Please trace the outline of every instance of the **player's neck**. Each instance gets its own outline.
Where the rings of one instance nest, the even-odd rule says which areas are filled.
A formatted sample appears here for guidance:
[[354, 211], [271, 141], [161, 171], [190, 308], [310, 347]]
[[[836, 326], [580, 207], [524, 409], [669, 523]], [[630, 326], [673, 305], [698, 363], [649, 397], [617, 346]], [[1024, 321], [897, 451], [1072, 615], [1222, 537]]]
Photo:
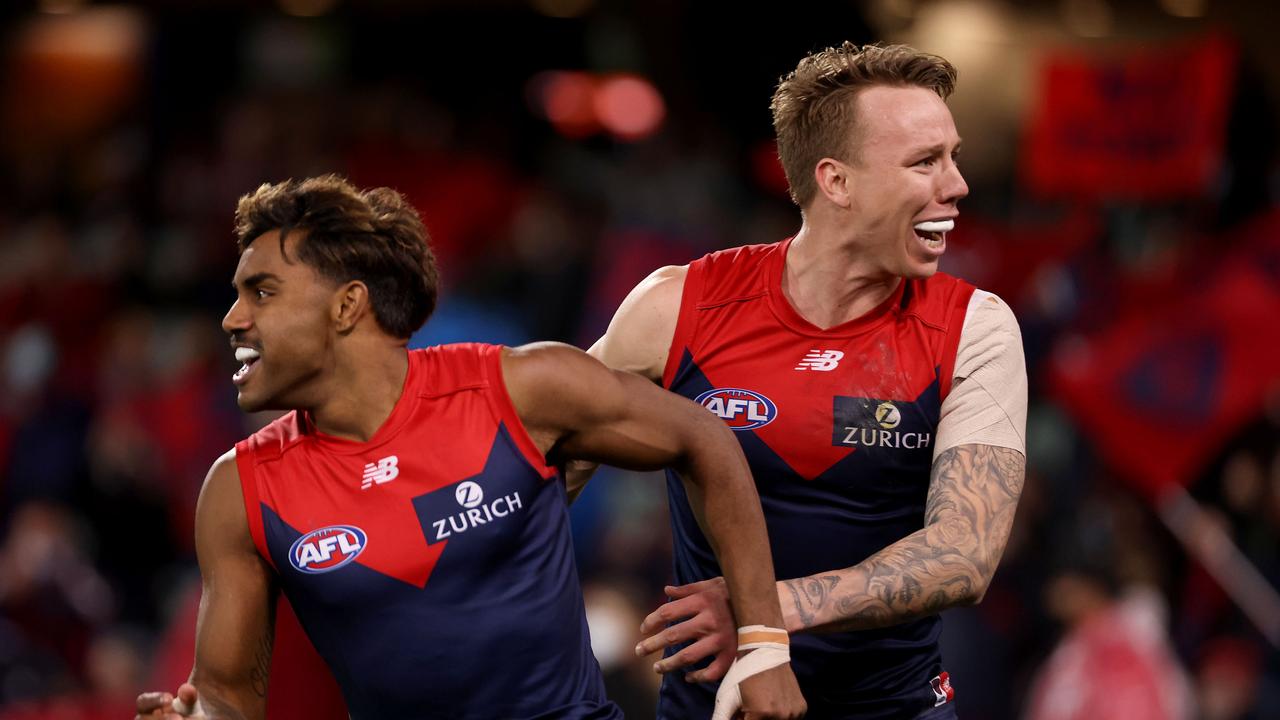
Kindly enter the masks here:
[[896, 291], [902, 278], [882, 271], [877, 260], [851, 239], [842, 237], [825, 226], [816, 226], [806, 221], [788, 249], [782, 280], [782, 290], [785, 297], [802, 317], [819, 328], [830, 328], [858, 318], [877, 307]]
[[382, 344], [375, 347], [355, 349], [339, 353], [333, 369], [329, 373], [321, 400], [307, 410], [316, 428], [327, 435], [362, 442], [369, 442], [390, 416], [403, 393], [408, 371], [408, 353], [402, 345]]

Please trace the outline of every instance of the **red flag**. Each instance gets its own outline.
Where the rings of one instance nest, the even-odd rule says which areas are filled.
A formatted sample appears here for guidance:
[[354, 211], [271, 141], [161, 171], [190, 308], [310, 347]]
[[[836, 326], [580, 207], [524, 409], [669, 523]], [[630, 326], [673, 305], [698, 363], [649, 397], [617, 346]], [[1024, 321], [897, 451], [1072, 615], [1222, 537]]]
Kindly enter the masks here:
[[1061, 216], [1044, 219], [1005, 221], [963, 213], [953, 232], [948, 235], [948, 250], [942, 261], [942, 269], [1001, 297], [1013, 307], [1019, 307], [1033, 292], [1045, 269], [1060, 266], [1090, 247], [1101, 233], [1099, 216], [1096, 211], [1082, 206], [1073, 208]]
[[1050, 196], [1106, 197], [1136, 199], [1163, 199], [1200, 196], [1220, 171], [1237, 57], [1235, 45], [1215, 35], [1192, 43], [1155, 50], [1139, 50], [1118, 57], [1096, 58], [1075, 52], [1051, 57], [1041, 69], [1041, 98], [1033, 113], [1022, 156], [1024, 177], [1033, 193]]
[[1273, 228], [1280, 220], [1279, 211], [1235, 235], [1253, 239], [1238, 247], [1216, 268], [1173, 300], [1135, 307], [1094, 337], [1064, 339], [1054, 353], [1050, 380], [1054, 394], [1094, 442], [1103, 458], [1118, 472], [1154, 496], [1170, 484], [1186, 484], [1243, 425], [1260, 415], [1269, 394], [1280, 391], [1280, 233]]

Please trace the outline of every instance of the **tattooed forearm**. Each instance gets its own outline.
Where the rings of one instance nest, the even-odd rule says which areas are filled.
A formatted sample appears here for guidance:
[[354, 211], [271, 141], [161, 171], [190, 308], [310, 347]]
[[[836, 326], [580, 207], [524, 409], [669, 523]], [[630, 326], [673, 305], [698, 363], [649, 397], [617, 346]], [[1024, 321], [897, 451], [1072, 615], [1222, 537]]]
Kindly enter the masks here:
[[250, 678], [253, 691], [259, 698], [265, 698], [267, 693], [274, 636], [274, 630], [270, 628], [259, 638], [253, 660], [253, 666], [250, 670]]
[[983, 445], [966, 445], [946, 450], [934, 463], [926, 506], [924, 528], [887, 547], [856, 566], [832, 573], [784, 581], [793, 605], [785, 608], [800, 629], [838, 631], [888, 626], [932, 614], [949, 607], [977, 602], [983, 595], [1004, 550], [1024, 481], [1025, 459], [1021, 453], [1005, 448]]
[[837, 575], [826, 575], [783, 581], [793, 598], [795, 610], [807, 628], [816, 621], [815, 612], [825, 606], [831, 593], [841, 581], [841, 577]]

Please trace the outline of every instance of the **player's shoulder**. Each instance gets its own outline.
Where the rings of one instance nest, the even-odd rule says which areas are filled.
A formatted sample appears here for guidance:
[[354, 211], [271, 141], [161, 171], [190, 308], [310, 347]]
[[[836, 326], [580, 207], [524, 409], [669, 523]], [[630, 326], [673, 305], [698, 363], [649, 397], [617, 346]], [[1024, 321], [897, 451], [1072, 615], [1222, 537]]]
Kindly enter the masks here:
[[1018, 321], [1012, 308], [1005, 300], [994, 293], [976, 287], [970, 296], [965, 317], [966, 332], [986, 334], [997, 332], [1005, 332], [1020, 333]]
[[772, 243], [737, 246], [710, 253], [691, 263], [695, 277], [695, 293], [698, 304], [704, 306], [757, 296], [767, 293], [770, 280], [768, 269], [778, 267], [785, 241]]
[[764, 244], [754, 244], [731, 247], [708, 253], [694, 262], [704, 273], [713, 274], [729, 273], [740, 274], [750, 273], [762, 267], [783, 250], [784, 241]]
[[480, 389], [489, 384], [503, 346], [478, 342], [465, 342], [437, 345], [409, 351], [410, 373], [406, 392], [422, 397], [438, 397], [468, 390]]
[[201, 557], [201, 563], [212, 562], [226, 553], [256, 553], [248, 526], [248, 516], [244, 500], [245, 491], [241, 483], [239, 468], [240, 449], [238, 445], [223, 454], [212, 464], [199, 493], [195, 518], [197, 550]]
[[707, 254], [695, 262], [719, 268], [727, 268], [734, 267], [741, 268], [750, 267], [766, 261], [774, 253], [780, 252], [785, 241], [770, 243], [742, 245], [721, 249]]
[[237, 447], [233, 447], [216, 459], [211, 466], [206, 478], [206, 483], [211, 481], [224, 482], [231, 478], [238, 482], [239, 472], [237, 464]]
[[[206, 514], [211, 511], [222, 512], [235, 509], [242, 494], [238, 463], [239, 445], [227, 451], [213, 462], [205, 478], [197, 507], [197, 515]], [[228, 501], [238, 500], [234, 503]]]
[[669, 265], [660, 267], [652, 272], [636, 285], [624, 300], [620, 309], [636, 308], [637, 305], [643, 308], [665, 307], [673, 302], [678, 305], [689, 270], [690, 265]]
[[914, 300], [920, 302], [943, 300], [950, 296], [962, 293], [967, 294], [972, 292], [977, 288], [967, 281], [944, 272], [937, 272], [927, 278], [911, 281], [915, 287]]
[[286, 413], [267, 424], [241, 441], [230, 451], [214, 463], [223, 463], [229, 454], [233, 464], [237, 453], [244, 455], [246, 459], [251, 461], [279, 457], [289, 448], [297, 444], [306, 432], [305, 426], [298, 412], [294, 410]]
[[914, 316], [929, 325], [941, 330], [948, 328], [963, 321], [976, 288], [970, 283], [962, 279], [943, 272], [938, 272], [926, 278], [908, 280], [903, 296], [901, 309], [904, 316]]
[[565, 382], [572, 382], [586, 367], [598, 365], [598, 361], [579, 348], [564, 343], [549, 341], [541, 341], [501, 349], [501, 365], [505, 383], [510, 391], [513, 387], [545, 388]]
[[297, 446], [307, 433], [307, 426], [299, 411], [291, 410], [268, 423], [236, 444], [230, 453], [233, 458], [239, 456], [248, 461], [255, 462], [279, 457], [292, 447]]

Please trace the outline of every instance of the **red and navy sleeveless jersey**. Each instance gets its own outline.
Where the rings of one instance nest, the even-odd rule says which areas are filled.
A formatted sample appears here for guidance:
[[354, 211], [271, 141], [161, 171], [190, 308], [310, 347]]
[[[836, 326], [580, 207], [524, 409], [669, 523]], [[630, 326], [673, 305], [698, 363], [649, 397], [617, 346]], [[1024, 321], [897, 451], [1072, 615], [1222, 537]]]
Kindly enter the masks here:
[[[891, 297], [861, 318], [822, 330], [801, 318], [782, 293], [781, 282], [789, 241], [717, 251], [688, 265], [678, 322], [663, 379], [664, 386], [703, 405], [732, 427], [750, 464], [762, 502], [778, 579], [788, 579], [849, 567], [921, 528], [942, 398], [949, 392], [957, 347], [972, 286], [946, 275], [901, 282]], [[833, 634], [798, 634], [792, 637], [792, 663], [813, 718], [910, 718], [950, 699], [938, 646], [940, 619], [935, 616], [884, 629]], [[696, 523], [680, 480], [668, 473], [676, 582], [683, 584], [722, 574], [710, 547]], [[664, 718], [701, 717], [711, 706], [714, 688], [668, 675], [662, 686], [659, 713]]]
[[404, 391], [388, 419], [369, 442], [349, 441], [319, 433], [304, 414], [290, 413], [237, 445], [237, 459], [252, 538], [275, 571], [308, 636], [334, 673], [353, 719], [406, 718], [622, 718], [620, 710], [605, 698], [602, 673], [591, 651], [581, 591], [572, 552], [564, 485], [555, 469], [548, 466], [520, 421], [503, 384], [499, 346], [464, 344], [411, 351]]

